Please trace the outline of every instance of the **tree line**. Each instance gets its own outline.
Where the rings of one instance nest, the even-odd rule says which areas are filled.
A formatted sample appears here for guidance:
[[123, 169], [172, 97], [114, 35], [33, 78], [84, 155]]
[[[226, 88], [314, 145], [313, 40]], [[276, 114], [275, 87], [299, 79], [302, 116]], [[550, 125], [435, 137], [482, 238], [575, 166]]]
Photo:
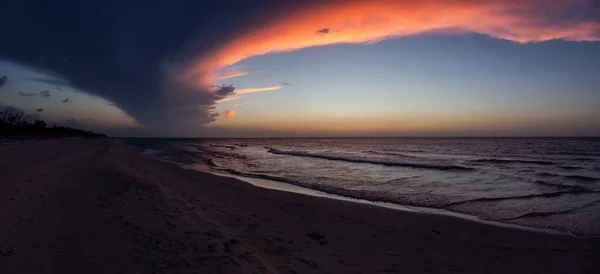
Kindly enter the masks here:
[[0, 103], [0, 138], [17, 139], [40, 139], [51, 138], [74, 137], [85, 137], [92, 138], [107, 137], [103, 134], [96, 133], [92, 131], [62, 126], [53, 125], [52, 127], [48, 127], [45, 121], [41, 120], [29, 121], [31, 120], [31, 116], [21, 109], [13, 106], [2, 106]]

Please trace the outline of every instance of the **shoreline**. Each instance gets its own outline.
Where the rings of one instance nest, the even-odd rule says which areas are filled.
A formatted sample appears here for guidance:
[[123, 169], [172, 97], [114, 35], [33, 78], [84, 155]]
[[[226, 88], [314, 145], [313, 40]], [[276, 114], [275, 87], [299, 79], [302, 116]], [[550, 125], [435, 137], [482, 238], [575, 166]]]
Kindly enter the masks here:
[[0, 232], [4, 238], [0, 243], [0, 268], [10, 273], [429, 273], [597, 273], [600, 269], [600, 241], [494, 226], [443, 215], [404, 211], [371, 204], [313, 196], [258, 187], [241, 180], [183, 168], [178, 164], [161, 161], [155, 157], [141, 154], [139, 148], [116, 144], [113, 140], [58, 140], [18, 146], [0, 147], [0, 176], [7, 179], [0, 184]]
[[[420, 172], [409, 170], [386, 170], [380, 177], [390, 181], [380, 181], [375, 173], [359, 171], [364, 167], [350, 165], [361, 181], [338, 172], [347, 168], [343, 162], [338, 168], [337, 163], [326, 161], [321, 164], [328, 166], [316, 173], [309, 170], [294, 170], [295, 162], [294, 157], [284, 157], [283, 164], [277, 164], [279, 155], [257, 154], [251, 149], [245, 151], [246, 144], [235, 150], [238, 143], [216, 143], [211, 141], [210, 144], [178, 143], [183, 148], [171, 147], [161, 142], [157, 145], [133, 142], [130, 144], [159, 149], [165, 149], [165, 153], [154, 150], [147, 150], [143, 153], [158, 157], [173, 156], [164, 158], [198, 171], [237, 178], [262, 187], [273, 188], [267, 180], [299, 187], [293, 189], [277, 186], [276, 189], [332, 198], [346, 197], [353, 201], [365, 201], [379, 205], [402, 209], [406, 208], [425, 213], [440, 214], [501, 226], [529, 230], [533, 229], [543, 233], [557, 233], [583, 239], [600, 238], [600, 228], [595, 221], [599, 217], [596, 184], [567, 181], [577, 177], [565, 175], [559, 171], [555, 174], [543, 168], [537, 169], [532, 167], [526, 171], [527, 175], [510, 175], [504, 165], [495, 163], [491, 166], [481, 167], [480, 175], [430, 174], [419, 175], [435, 183], [428, 184], [422, 179], [408, 179], [403, 176], [414, 176]], [[586, 169], [569, 162], [563, 163], [557, 160], [556, 165], [564, 165], [565, 169]], [[322, 160], [306, 161], [299, 159], [301, 165], [314, 165]], [[551, 177], [546, 181], [537, 180], [537, 175]], [[224, 151], [218, 149], [214, 151], [208, 146], [223, 147]], [[182, 157], [174, 153], [181, 148]], [[447, 181], [442, 176], [451, 176]], [[464, 166], [471, 167], [470, 165], [460, 162]], [[255, 156], [258, 162], [252, 163]], [[499, 171], [492, 171], [497, 167]]]
[[[477, 216], [454, 212], [442, 209], [398, 204], [386, 202], [373, 201], [365, 199], [351, 197], [330, 193], [283, 182], [261, 178], [248, 177], [244, 176], [227, 173], [223, 173], [209, 170], [198, 169], [193, 167], [187, 167], [184, 165], [179, 165], [183, 169], [192, 170], [197, 172], [208, 173], [217, 176], [232, 178], [239, 180], [257, 187], [274, 190], [330, 199], [355, 203], [381, 207], [406, 212], [410, 212], [422, 214], [428, 214], [452, 217], [477, 223], [510, 229], [515, 229], [525, 231], [529, 231], [553, 235], [567, 236], [579, 239], [594, 239], [599, 237], [582, 237], [563, 231], [546, 228], [535, 227], [490, 220], [481, 220]], [[177, 164], [175, 161], [170, 163]]]

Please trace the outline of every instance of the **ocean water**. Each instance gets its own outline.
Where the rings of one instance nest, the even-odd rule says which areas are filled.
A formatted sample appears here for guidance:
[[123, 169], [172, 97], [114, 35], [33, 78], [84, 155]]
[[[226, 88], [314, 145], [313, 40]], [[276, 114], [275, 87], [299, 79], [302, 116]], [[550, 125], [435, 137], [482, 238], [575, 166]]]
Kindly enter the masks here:
[[436, 208], [475, 216], [482, 220], [489, 220], [563, 231], [582, 237], [600, 237], [600, 138], [310, 138], [306, 139], [124, 139], [123, 143], [143, 147], [154, 156], [197, 169], [279, 181], [348, 197], [412, 206]]

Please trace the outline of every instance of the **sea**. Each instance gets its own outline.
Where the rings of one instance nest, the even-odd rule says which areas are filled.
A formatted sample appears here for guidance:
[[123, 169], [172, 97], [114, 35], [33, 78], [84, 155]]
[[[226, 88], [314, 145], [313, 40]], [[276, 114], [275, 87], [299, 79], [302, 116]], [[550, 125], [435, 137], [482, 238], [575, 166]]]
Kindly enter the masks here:
[[359, 200], [418, 208], [428, 208], [470, 216], [480, 220], [558, 231], [584, 238], [600, 237], [600, 138], [300, 138], [238, 139], [138, 139], [121, 139], [124, 144], [144, 147], [146, 153], [163, 160], [177, 163], [185, 168], [251, 178], [259, 178]]

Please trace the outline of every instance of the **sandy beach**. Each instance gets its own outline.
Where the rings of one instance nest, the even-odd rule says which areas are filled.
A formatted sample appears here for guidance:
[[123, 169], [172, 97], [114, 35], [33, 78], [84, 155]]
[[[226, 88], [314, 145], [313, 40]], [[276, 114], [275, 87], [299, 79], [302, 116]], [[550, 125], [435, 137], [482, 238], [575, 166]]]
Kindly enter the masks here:
[[600, 240], [584, 239], [498, 227], [446, 216], [405, 212], [376, 206], [259, 188], [239, 180], [180, 168], [141, 154], [139, 149], [116, 144], [114, 140], [67, 139], [0, 147], [0, 273], [600, 273]]

